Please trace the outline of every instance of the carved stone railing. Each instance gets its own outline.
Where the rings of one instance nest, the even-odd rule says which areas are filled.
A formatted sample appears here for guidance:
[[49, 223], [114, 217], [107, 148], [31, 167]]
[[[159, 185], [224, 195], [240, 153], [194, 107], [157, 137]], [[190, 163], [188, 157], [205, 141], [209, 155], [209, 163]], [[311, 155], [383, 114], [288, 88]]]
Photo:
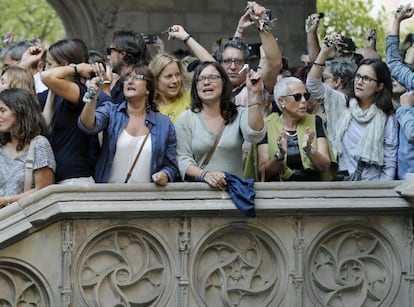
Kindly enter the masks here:
[[0, 210], [0, 306], [35, 306], [39, 307], [64, 306], [118, 306], [177, 306], [182, 307], [205, 306], [273, 306], [296, 307], [333, 306], [414, 306], [414, 271], [413, 218], [414, 183], [395, 181], [391, 182], [287, 183], [256, 183], [256, 205], [257, 217], [253, 219], [245, 217], [237, 210], [226, 192], [212, 190], [204, 183], [178, 183], [162, 188], [149, 184], [137, 186], [125, 185], [51, 186], [5, 208]]

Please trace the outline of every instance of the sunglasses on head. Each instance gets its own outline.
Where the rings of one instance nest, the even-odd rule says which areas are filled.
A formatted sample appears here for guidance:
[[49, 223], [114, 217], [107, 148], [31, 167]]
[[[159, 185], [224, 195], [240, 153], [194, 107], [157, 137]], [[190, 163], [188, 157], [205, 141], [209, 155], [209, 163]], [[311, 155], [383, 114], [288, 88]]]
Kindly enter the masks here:
[[311, 94], [307, 92], [305, 93], [298, 93], [289, 95], [281, 96], [283, 97], [287, 97], [291, 96], [294, 97], [294, 98], [296, 102], [300, 102], [302, 100], [302, 96], [304, 97], [307, 102], [310, 98]]

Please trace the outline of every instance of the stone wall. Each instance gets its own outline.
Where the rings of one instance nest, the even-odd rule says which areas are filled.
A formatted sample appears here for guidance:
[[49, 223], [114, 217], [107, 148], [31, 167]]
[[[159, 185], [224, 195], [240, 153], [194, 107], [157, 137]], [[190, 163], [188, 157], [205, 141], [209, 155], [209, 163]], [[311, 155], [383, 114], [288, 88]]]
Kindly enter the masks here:
[[207, 306], [238, 306], [242, 307], [263, 306], [304, 307], [327, 306], [414, 306], [414, 281], [413, 211], [414, 183], [393, 182], [287, 183], [256, 183], [256, 219], [244, 217], [236, 208], [226, 192], [212, 190], [204, 183], [173, 183], [164, 188], [145, 183], [141, 186], [123, 185], [51, 186], [5, 208], [0, 211], [0, 302], [5, 306], [100, 306], [175, 306], [184, 307]]
[[[113, 31], [121, 29], [131, 29], [138, 32], [147, 34], [151, 33], [158, 34], [166, 40], [166, 34], [160, 34], [172, 24], [181, 24], [198, 40], [209, 50], [213, 42], [222, 37], [232, 36], [238, 21], [248, 1], [229, 0], [225, 1], [219, 0], [159, 0], [143, 1], [119, 0], [115, 2], [108, 0], [73, 0], [69, 1], [49, 0], [48, 1], [61, 18], [64, 26], [69, 37], [78, 37], [83, 39], [87, 42], [90, 49], [96, 49], [103, 52], [110, 42]], [[274, 1], [266, 0], [259, 3], [272, 10], [273, 17], [278, 19], [273, 33], [278, 39], [284, 56], [288, 57], [291, 65], [298, 64], [300, 52], [306, 47], [304, 27], [304, 21], [309, 14], [315, 11], [316, 1], [294, 0], [280, 0]], [[165, 41], [166, 51], [173, 51], [184, 47], [181, 42]], [[253, 29], [247, 32], [247, 40], [250, 44], [259, 42], [257, 31]]]

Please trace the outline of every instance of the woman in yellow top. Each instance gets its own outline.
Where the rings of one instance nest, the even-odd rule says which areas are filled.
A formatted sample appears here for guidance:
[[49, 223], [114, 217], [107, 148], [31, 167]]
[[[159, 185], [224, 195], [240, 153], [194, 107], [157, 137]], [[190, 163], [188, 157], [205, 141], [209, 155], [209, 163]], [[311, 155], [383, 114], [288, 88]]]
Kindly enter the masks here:
[[191, 103], [190, 92], [189, 90], [185, 89], [185, 81], [186, 77], [185, 70], [180, 60], [167, 53], [159, 53], [150, 62], [149, 67], [155, 76], [156, 82], [155, 102], [158, 106], [160, 113], [168, 116], [174, 124], [175, 124], [178, 117], [182, 112], [190, 108]]

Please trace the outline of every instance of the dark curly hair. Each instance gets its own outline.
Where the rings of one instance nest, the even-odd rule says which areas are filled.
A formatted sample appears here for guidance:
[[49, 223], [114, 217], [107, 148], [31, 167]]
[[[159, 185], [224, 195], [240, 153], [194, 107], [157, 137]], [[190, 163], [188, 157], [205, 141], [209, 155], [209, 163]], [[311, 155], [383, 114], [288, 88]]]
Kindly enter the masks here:
[[196, 113], [199, 113], [203, 107], [203, 103], [200, 98], [198, 94], [197, 85], [197, 81], [202, 71], [208, 66], [212, 66], [216, 68], [220, 75], [223, 83], [223, 87], [221, 97], [220, 108], [222, 117], [223, 117], [226, 125], [234, 121], [238, 113], [237, 108], [233, 102], [233, 98], [232, 87], [229, 79], [226, 72], [218, 62], [204, 62], [199, 64], [195, 70], [191, 87], [191, 110]]
[[[149, 93], [148, 95], [147, 102], [148, 106], [152, 111], [157, 112], [159, 111], [157, 106], [154, 101], [155, 93], [155, 78], [151, 70], [146, 66], [140, 65], [138, 65], [133, 67], [132, 72], [133, 72], [137, 75], [143, 75], [145, 80], [146, 80], [146, 87]], [[121, 79], [122, 81], [122, 86], [126, 79], [130, 77], [129, 73]]]
[[40, 109], [40, 106], [35, 95], [34, 95], [27, 90], [19, 88], [14, 88], [12, 89], [6, 89], [0, 93], [0, 100], [16, 115], [16, 120], [10, 131], [6, 132], [0, 132], [0, 142], [3, 146], [10, 141], [12, 135], [18, 139], [18, 143], [16, 147], [18, 151], [22, 150], [27, 143], [28, 145], [33, 138], [39, 135], [46, 135], [48, 130], [46, 123]]

